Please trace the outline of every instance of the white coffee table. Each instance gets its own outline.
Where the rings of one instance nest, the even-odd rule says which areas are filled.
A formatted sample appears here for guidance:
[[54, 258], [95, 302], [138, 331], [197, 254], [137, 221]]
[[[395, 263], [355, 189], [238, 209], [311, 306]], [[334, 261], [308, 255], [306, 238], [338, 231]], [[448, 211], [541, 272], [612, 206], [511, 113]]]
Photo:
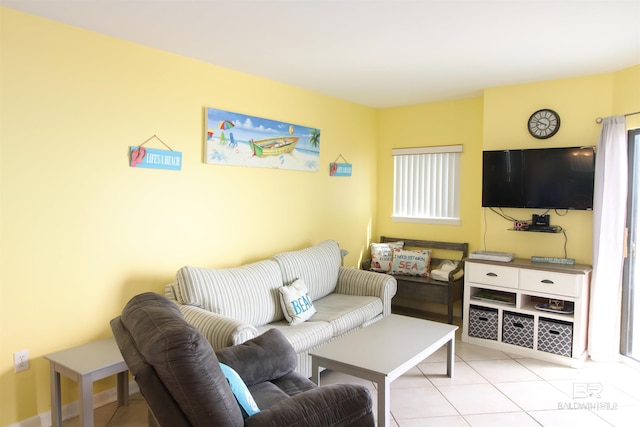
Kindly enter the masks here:
[[378, 413], [378, 426], [382, 427], [390, 425], [390, 383], [399, 377], [444, 345], [447, 345], [447, 377], [453, 377], [454, 369], [455, 332], [458, 326], [393, 314], [371, 325], [353, 332], [311, 351], [312, 365], [312, 380], [320, 386], [320, 367], [338, 371], [377, 383]]

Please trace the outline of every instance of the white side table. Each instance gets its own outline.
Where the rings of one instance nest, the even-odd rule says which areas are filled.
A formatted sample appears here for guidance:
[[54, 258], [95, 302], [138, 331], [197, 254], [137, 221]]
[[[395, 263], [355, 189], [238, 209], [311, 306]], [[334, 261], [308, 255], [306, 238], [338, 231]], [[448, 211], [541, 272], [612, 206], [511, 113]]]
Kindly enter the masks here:
[[62, 427], [60, 377], [60, 373], [76, 381], [79, 386], [79, 413], [80, 425], [84, 427], [94, 427], [93, 406], [93, 382], [117, 374], [117, 392], [118, 406], [129, 405], [128, 369], [117, 345], [114, 338], [106, 339], [56, 352], [43, 356], [50, 362], [51, 394], [51, 405], [52, 427]]

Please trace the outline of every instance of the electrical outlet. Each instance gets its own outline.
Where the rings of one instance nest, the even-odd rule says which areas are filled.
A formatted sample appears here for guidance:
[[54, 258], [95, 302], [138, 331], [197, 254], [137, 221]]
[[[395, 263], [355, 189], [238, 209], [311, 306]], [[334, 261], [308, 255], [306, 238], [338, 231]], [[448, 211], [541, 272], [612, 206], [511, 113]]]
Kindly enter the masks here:
[[23, 350], [14, 353], [14, 369], [16, 373], [29, 369], [29, 350]]

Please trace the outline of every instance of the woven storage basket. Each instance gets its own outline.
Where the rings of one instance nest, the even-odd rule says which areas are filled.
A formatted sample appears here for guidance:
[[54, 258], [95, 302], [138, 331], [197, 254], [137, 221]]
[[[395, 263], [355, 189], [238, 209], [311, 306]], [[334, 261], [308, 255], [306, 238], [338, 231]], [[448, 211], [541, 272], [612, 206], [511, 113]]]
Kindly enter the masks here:
[[538, 324], [538, 337], [537, 348], [538, 350], [569, 357], [572, 357], [572, 342], [573, 324], [569, 322], [565, 322], [544, 318], [540, 318]]
[[498, 309], [489, 308], [471, 305], [469, 309], [469, 336], [492, 340], [498, 340]]

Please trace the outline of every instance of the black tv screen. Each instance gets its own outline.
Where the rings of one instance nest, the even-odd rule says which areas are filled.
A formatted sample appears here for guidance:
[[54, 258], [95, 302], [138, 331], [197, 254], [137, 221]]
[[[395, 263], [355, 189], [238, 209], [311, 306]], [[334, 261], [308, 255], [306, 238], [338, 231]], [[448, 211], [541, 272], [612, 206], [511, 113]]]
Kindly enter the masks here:
[[572, 147], [537, 149], [483, 151], [483, 172], [482, 207], [533, 208], [557, 209], [592, 210], [593, 204], [595, 161], [595, 147]]

